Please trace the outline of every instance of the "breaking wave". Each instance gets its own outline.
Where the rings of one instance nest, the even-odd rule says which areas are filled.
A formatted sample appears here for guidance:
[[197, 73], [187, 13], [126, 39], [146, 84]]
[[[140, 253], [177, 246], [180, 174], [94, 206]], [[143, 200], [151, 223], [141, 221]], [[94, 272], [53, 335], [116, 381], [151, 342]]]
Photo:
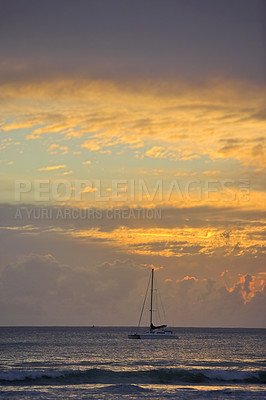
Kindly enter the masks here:
[[266, 384], [266, 371], [246, 371], [219, 369], [190, 369], [162, 368], [145, 370], [123, 371], [116, 371], [105, 369], [92, 368], [85, 370], [44, 370], [20, 371], [16, 370], [4, 372], [0, 372], [0, 385], [6, 385], [10, 384], [25, 385], [38, 384], [42, 385], [73, 384], [82, 384], [86, 383], [91, 384], [168, 384], [191, 383], [217, 383], [221, 382]]

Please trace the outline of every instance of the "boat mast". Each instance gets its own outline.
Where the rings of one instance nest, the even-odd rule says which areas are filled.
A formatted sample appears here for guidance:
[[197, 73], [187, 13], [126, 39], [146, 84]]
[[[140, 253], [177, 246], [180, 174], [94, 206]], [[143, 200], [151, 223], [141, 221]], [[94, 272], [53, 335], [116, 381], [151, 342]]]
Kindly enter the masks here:
[[151, 296], [150, 311], [150, 329], [153, 325], [152, 323], [152, 319], [153, 303], [153, 284], [154, 274], [154, 270], [152, 267], [151, 283]]

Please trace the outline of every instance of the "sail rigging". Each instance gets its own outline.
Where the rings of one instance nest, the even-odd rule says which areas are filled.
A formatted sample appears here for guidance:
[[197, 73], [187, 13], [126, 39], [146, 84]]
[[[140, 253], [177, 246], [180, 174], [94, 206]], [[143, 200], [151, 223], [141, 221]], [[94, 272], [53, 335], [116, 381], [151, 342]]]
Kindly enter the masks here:
[[[153, 321], [154, 301], [154, 270], [152, 267], [151, 271], [151, 275], [149, 279], [148, 284], [145, 295], [143, 304], [140, 315], [136, 333], [127, 336], [131, 339], [154, 338], [178, 338], [172, 331], [164, 329], [168, 326], [166, 324], [154, 325]], [[150, 288], [150, 309], [149, 307], [150, 316], [149, 331], [143, 334], [138, 333], [142, 318], [146, 302], [148, 296], [149, 286]]]

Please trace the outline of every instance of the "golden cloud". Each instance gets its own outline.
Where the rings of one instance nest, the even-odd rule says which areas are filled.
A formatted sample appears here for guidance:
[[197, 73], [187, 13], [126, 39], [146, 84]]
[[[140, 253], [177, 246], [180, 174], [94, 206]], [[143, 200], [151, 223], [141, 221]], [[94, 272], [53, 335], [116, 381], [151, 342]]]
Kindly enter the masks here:
[[163, 148], [164, 147], [158, 146], [154, 146], [145, 152], [145, 156], [153, 158], [167, 158], [169, 155], [168, 151]]
[[48, 166], [37, 169], [40, 171], [50, 171], [62, 169], [67, 167], [67, 165], [65, 164], [61, 164], [63, 165], [60, 165]]
[[92, 193], [97, 191], [98, 189], [96, 187], [92, 187], [86, 186], [80, 193], [84, 194], [87, 193]]
[[70, 171], [66, 171], [61, 173], [62, 176], [65, 176], [70, 175], [74, 172], [71, 170]]
[[86, 148], [90, 150], [91, 151], [96, 151], [101, 149], [101, 146], [96, 142], [91, 140], [89, 141], [84, 142], [81, 146], [82, 148]]
[[55, 154], [59, 151], [60, 152], [62, 152], [62, 154], [67, 154], [68, 152], [68, 148], [69, 150], [68, 146], [61, 146], [57, 144], [51, 144], [48, 149], [48, 150], [51, 154]]
[[264, 90], [260, 87], [244, 85], [234, 82], [213, 82], [204, 86], [185, 85], [184, 83], [161, 83], [124, 85], [108, 81], [68, 80], [57, 80], [44, 82], [24, 84], [17, 83], [3, 85], [1, 89], [2, 105], [2, 112], [6, 121], [15, 120], [3, 124], [4, 131], [36, 126], [28, 136], [28, 139], [40, 138], [45, 133], [61, 134], [68, 140], [72, 137], [85, 137], [82, 147], [92, 151], [103, 151], [118, 144], [134, 148], [143, 149], [142, 156], [175, 159], [186, 161], [208, 155], [213, 160], [221, 158], [233, 158], [249, 165], [265, 165], [264, 151], [265, 147], [265, 124], [261, 117], [257, 117], [258, 111], [262, 109], [265, 96]]
[[224, 228], [221, 227], [217, 228], [212, 227], [188, 228], [143, 228], [133, 229], [122, 226], [109, 232], [105, 232], [96, 228], [87, 230], [78, 230], [65, 233], [76, 238], [89, 241], [95, 239], [100, 239], [114, 246], [119, 247], [128, 253], [135, 254], [169, 257], [179, 257], [200, 254], [213, 254], [221, 249], [224, 255], [231, 255], [239, 256], [245, 253], [256, 255], [264, 245], [263, 237], [260, 237], [261, 227], [252, 227], [248, 226], [232, 228], [229, 235], [225, 233]]

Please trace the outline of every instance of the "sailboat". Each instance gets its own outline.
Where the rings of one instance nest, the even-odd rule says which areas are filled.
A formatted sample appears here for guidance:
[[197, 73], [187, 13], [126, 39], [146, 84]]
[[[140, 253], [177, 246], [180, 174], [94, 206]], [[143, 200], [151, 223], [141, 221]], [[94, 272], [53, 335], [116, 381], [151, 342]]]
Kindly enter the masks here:
[[[146, 294], [142, 308], [140, 317], [137, 330], [136, 333], [130, 334], [128, 336], [129, 339], [178, 339], [178, 336], [171, 331], [172, 330], [166, 329], [168, 325], [163, 325], [155, 326], [153, 323], [153, 307], [154, 285], [154, 270], [152, 267], [151, 274], [151, 278], [149, 281], [147, 289]], [[148, 331], [144, 333], [138, 333], [138, 331], [140, 324], [144, 308], [149, 285], [151, 286], [150, 295], [150, 326]]]

